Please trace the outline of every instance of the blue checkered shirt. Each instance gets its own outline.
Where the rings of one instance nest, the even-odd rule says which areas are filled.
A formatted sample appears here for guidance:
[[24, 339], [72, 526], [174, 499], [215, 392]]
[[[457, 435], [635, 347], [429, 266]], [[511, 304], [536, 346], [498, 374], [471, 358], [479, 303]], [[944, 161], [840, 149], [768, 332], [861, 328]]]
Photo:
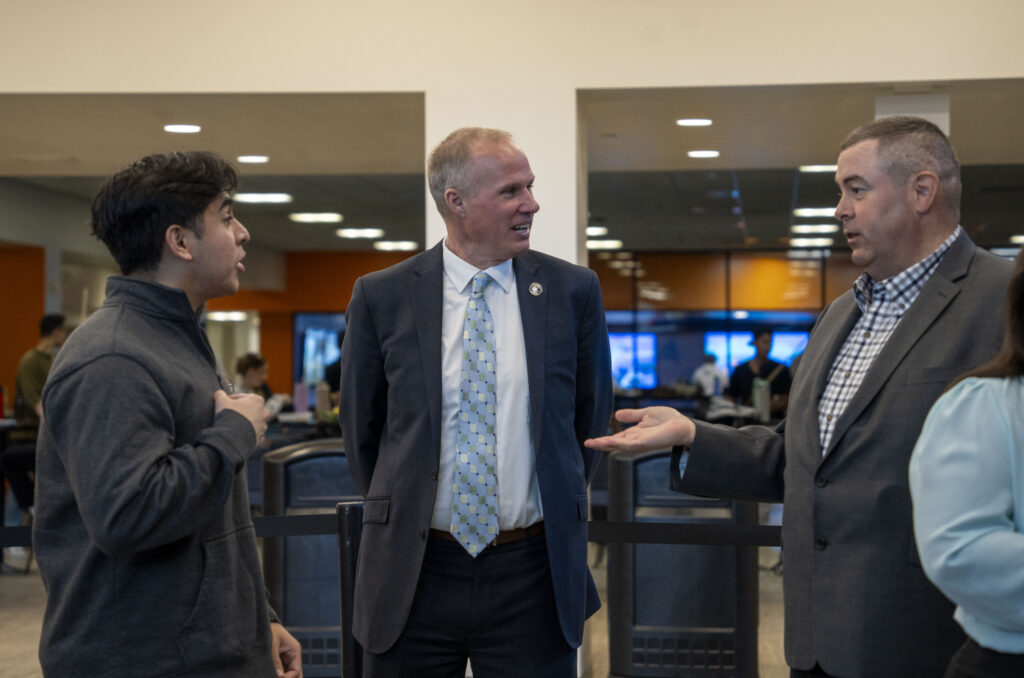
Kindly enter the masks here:
[[836, 423], [861, 385], [869, 369], [886, 344], [906, 310], [912, 305], [952, 244], [963, 230], [958, 226], [951, 236], [942, 243], [931, 255], [891, 278], [876, 283], [866, 272], [855, 281], [853, 289], [855, 300], [861, 311], [861, 316], [847, 337], [830, 370], [824, 393], [818, 404], [818, 415], [822, 456], [828, 449]]

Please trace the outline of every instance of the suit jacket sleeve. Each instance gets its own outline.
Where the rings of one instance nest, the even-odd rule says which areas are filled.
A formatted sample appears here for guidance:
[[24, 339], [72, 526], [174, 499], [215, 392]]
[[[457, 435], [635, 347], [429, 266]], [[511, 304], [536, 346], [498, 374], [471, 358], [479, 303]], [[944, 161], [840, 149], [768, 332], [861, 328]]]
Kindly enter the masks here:
[[781, 503], [784, 489], [783, 474], [786, 465], [784, 443], [785, 419], [775, 427], [749, 426], [740, 429], [696, 421], [697, 432], [691, 450], [678, 447], [673, 449], [671, 467], [672, 473], [672, 489], [695, 495]]
[[387, 382], [384, 371], [383, 360], [363, 279], [358, 279], [354, 287], [351, 301], [346, 314], [346, 331], [341, 354], [341, 369], [339, 418], [350, 470], [365, 496], [369, 491], [387, 413]]
[[591, 273], [589, 292], [580, 332], [577, 365], [575, 423], [577, 443], [583, 457], [586, 477], [588, 485], [596, 470], [600, 453], [584, 446], [583, 441], [592, 437], [605, 435], [608, 431], [612, 406], [612, 393], [610, 347], [601, 292], [596, 274]]

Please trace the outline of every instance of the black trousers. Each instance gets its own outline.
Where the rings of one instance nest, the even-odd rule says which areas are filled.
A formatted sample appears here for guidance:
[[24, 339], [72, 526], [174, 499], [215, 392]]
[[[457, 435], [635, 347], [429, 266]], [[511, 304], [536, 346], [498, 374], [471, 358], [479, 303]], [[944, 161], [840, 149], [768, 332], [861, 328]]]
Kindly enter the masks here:
[[943, 678], [1019, 678], [1024, 676], [1024, 654], [1006, 654], [980, 646], [972, 639], [968, 638], [951, 660], [946, 672]]
[[363, 678], [464, 678], [467, 658], [476, 678], [574, 678], [577, 652], [565, 641], [558, 618], [544, 534], [487, 548], [474, 559], [456, 542], [430, 537], [410, 615], [400, 639], [385, 654], [364, 653]]
[[805, 671], [792, 668], [790, 674], [791, 678], [833, 678], [823, 670], [817, 664], [811, 671]]
[[34, 485], [30, 475], [35, 469], [35, 443], [16, 444], [9, 445], [0, 456], [0, 468], [10, 484], [20, 509], [26, 510], [33, 505]]

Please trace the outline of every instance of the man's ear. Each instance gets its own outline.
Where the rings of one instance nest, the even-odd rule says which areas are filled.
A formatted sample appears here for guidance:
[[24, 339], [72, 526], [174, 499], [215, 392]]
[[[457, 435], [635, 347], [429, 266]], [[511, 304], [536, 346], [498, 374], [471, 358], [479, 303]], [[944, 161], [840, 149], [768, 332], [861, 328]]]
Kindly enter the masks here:
[[165, 230], [165, 244], [169, 254], [177, 259], [184, 261], [192, 261], [194, 257], [192, 251], [195, 234], [191, 229], [185, 228], [174, 223]]
[[918, 173], [911, 178], [910, 183], [913, 193], [913, 198], [915, 210], [918, 214], [924, 214], [931, 211], [936, 204], [940, 183], [939, 178], [933, 172], [927, 171], [923, 171]]
[[460, 216], [463, 216], [465, 212], [465, 207], [462, 195], [456, 188], [447, 188], [444, 193], [444, 201], [449, 213], [456, 214]]

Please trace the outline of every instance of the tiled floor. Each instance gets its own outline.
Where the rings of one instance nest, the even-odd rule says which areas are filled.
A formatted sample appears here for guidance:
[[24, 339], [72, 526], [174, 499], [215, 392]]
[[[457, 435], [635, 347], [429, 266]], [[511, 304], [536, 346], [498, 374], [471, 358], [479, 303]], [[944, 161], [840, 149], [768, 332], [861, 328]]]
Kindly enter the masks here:
[[[42, 674], [38, 664], [37, 651], [45, 594], [38, 572], [34, 565], [28, 575], [14, 574], [0, 574], [0, 678], [41, 678]], [[782, 610], [781, 579], [767, 569], [778, 558], [773, 550], [761, 549], [759, 652], [760, 678], [786, 678], [788, 674], [782, 655]], [[584, 676], [591, 678], [607, 678], [609, 669], [606, 606], [588, 621], [585, 649]], [[605, 573], [603, 566], [596, 566], [593, 571], [603, 596]]]

